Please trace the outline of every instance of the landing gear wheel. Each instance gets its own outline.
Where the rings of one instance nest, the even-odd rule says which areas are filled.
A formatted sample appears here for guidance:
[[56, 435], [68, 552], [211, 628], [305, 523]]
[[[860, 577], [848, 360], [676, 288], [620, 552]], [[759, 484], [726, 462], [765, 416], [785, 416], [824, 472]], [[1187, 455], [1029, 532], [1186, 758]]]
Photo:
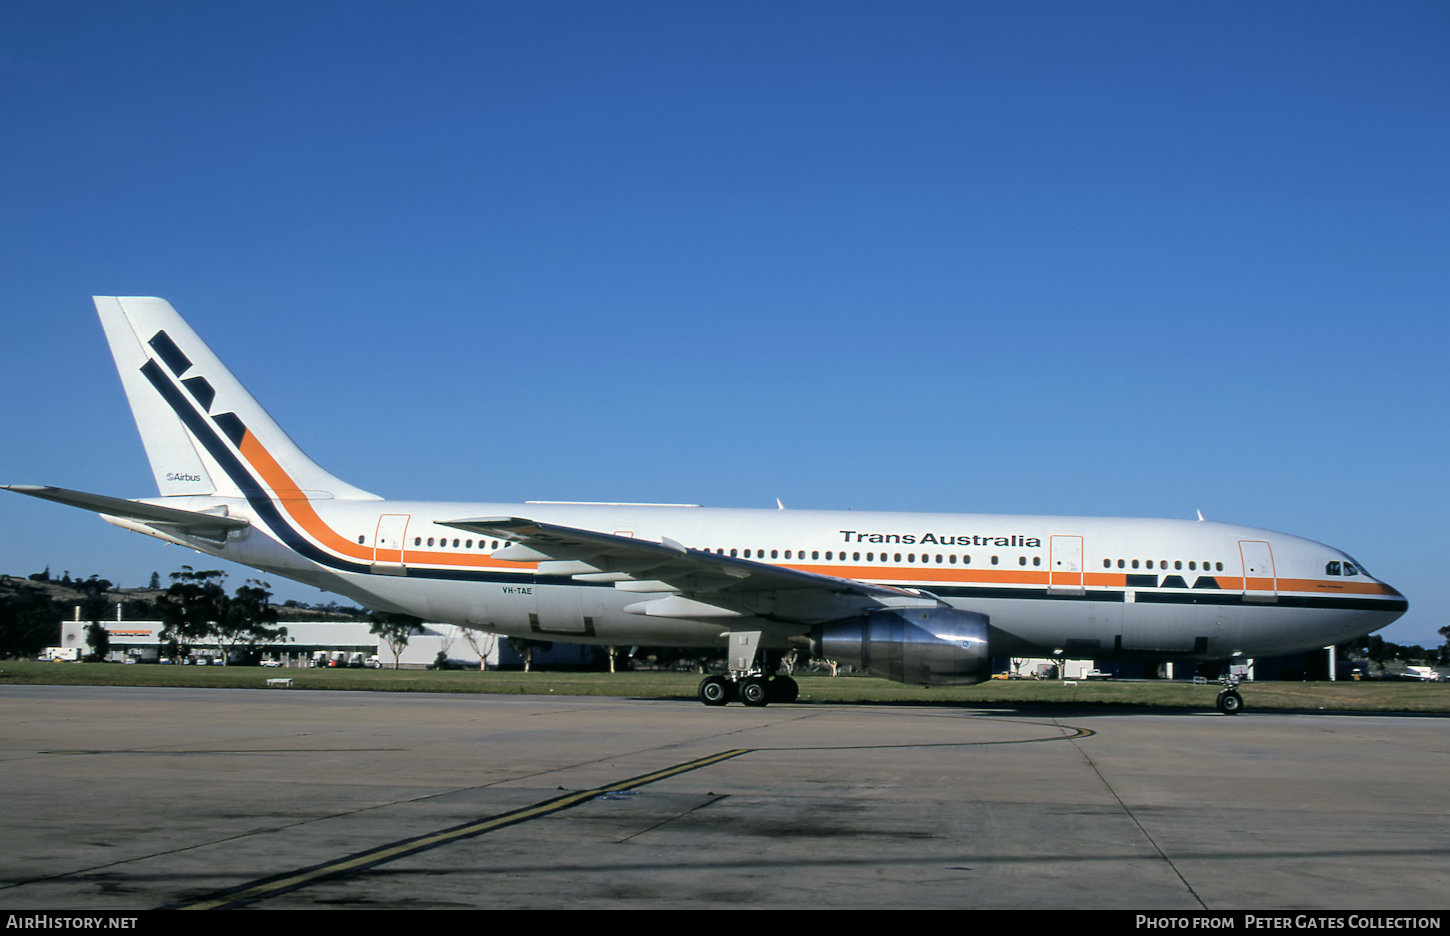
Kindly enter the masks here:
[[738, 688], [740, 700], [744, 705], [751, 707], [764, 707], [770, 700], [769, 684], [764, 679], [757, 677], [748, 677], [740, 681]]
[[698, 690], [698, 696], [701, 702], [708, 706], [725, 706], [730, 700], [730, 686], [725, 680], [718, 676], [707, 676], [700, 682]]
[[1216, 702], [1216, 706], [1219, 712], [1225, 715], [1236, 715], [1240, 713], [1244, 704], [1241, 696], [1236, 690], [1230, 689], [1219, 693]]
[[799, 693], [799, 687], [796, 681], [788, 676], [777, 676], [769, 682], [769, 690], [770, 702], [789, 703], [797, 700]]

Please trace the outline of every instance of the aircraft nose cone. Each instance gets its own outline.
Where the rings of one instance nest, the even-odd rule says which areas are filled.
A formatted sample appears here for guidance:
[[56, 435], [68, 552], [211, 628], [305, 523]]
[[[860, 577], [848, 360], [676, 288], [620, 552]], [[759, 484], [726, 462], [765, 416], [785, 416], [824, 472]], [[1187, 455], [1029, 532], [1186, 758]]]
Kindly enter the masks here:
[[1408, 600], [1401, 592], [1386, 583], [1380, 582], [1385, 594], [1391, 598], [1390, 605], [1399, 615], [1405, 613], [1408, 609]]

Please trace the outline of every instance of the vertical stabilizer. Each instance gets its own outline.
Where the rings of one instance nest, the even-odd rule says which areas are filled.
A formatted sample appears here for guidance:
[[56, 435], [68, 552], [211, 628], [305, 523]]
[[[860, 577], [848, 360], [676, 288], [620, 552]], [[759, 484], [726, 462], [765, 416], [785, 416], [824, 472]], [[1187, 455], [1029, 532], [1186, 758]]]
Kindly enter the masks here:
[[161, 494], [326, 499], [378, 499], [375, 495], [354, 487], [329, 474], [302, 452], [169, 304], [160, 298], [95, 297], [94, 301]]

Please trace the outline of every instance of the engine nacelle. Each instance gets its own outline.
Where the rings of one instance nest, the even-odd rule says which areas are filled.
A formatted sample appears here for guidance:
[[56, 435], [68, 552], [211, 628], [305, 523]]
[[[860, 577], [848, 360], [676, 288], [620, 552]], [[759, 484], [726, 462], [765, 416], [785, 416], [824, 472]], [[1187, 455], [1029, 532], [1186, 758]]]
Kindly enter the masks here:
[[979, 613], [941, 607], [876, 610], [863, 616], [820, 626], [813, 635], [814, 649], [819, 656], [860, 667], [874, 675], [899, 682], [932, 686], [974, 684], [989, 678], [988, 617]]

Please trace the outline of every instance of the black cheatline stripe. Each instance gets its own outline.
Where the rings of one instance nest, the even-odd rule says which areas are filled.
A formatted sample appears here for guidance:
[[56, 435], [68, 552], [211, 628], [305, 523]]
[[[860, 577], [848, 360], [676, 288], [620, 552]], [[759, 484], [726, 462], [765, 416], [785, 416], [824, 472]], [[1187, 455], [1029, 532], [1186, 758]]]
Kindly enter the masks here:
[[[358, 574], [374, 574], [369, 566], [340, 559], [314, 545], [293, 528], [239, 458], [228, 449], [207, 421], [152, 360], [140, 369], [183, 422], [193, 432], [282, 542], [304, 557], [328, 567]], [[938, 585], [919, 582], [919, 586], [944, 597], [1031, 600], [1068, 600], [1123, 603], [1123, 591], [1087, 591], [1082, 595], [1052, 593], [1044, 589]], [[580, 583], [567, 576], [545, 576], [522, 572], [500, 572], [409, 567], [408, 578], [528, 584], [612, 587], [611, 583]], [[1403, 611], [1409, 606], [1405, 599], [1352, 598], [1333, 596], [1278, 596], [1278, 606], [1351, 610]], [[1246, 600], [1242, 594], [1183, 594], [1137, 591], [1137, 602], [1172, 604], [1225, 605], [1262, 604]], [[246, 428], [234, 413], [216, 416], [238, 448]]]
[[[1282, 607], [1378, 611], [1406, 611], [1409, 603], [1402, 597], [1303, 596], [1278, 593], [1275, 600], [1268, 603]], [[1249, 605], [1264, 607], [1266, 602], [1238, 593], [1208, 596], [1200, 594], [1181, 594], [1138, 591], [1135, 596], [1136, 602], [1162, 604]]]
[[[1081, 595], [1053, 593], [1039, 588], [1008, 588], [989, 586], [943, 586], [921, 582], [921, 587], [941, 597], [987, 599], [1010, 599], [1123, 603], [1125, 592], [1118, 590], [1090, 590]], [[1406, 610], [1406, 599], [1390, 597], [1380, 598], [1369, 597], [1281, 595], [1272, 604], [1282, 607], [1383, 611]], [[1250, 605], [1263, 608], [1265, 601], [1248, 598], [1237, 592], [1163, 592], [1135, 590], [1135, 602], [1142, 603], [1224, 606]]]

